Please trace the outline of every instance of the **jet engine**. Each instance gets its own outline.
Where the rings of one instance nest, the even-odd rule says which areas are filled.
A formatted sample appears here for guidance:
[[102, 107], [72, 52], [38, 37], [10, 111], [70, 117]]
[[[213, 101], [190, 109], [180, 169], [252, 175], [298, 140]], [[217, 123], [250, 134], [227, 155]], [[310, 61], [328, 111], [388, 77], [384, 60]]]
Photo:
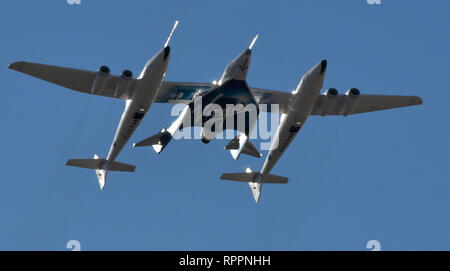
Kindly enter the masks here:
[[130, 87], [130, 83], [132, 82], [133, 73], [129, 70], [124, 70], [121, 74], [120, 79], [117, 83], [114, 91], [114, 95], [112, 96], [119, 98], [123, 95], [121, 94], [127, 93]]
[[98, 70], [93, 84], [90, 92], [94, 94], [100, 92], [105, 86], [108, 78], [110, 75], [110, 71], [109, 67], [105, 66], [101, 66]]
[[360, 95], [360, 91], [356, 88], [351, 88], [345, 93], [346, 97], [345, 105], [342, 112], [343, 115], [346, 116], [352, 113], [353, 111], [357, 106], [359, 102]]
[[131, 71], [129, 70], [124, 70], [121, 75], [122, 78], [127, 79], [127, 80], [132, 78], [133, 75]]
[[327, 90], [322, 94], [325, 97], [322, 97], [321, 102], [320, 109], [321, 107], [321, 116], [324, 116], [328, 114], [336, 105], [338, 99], [338, 93], [337, 89], [333, 88], [330, 88]]

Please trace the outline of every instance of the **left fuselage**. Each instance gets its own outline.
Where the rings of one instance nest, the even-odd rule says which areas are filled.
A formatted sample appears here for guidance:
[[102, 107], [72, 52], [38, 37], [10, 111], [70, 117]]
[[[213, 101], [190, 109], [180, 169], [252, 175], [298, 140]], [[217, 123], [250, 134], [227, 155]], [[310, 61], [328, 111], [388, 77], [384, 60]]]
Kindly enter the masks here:
[[289, 105], [289, 109], [288, 113], [281, 116], [280, 123], [274, 138], [272, 141], [270, 150], [262, 168], [261, 173], [257, 182], [264, 182], [264, 179], [269, 173], [279, 159], [288, 147], [306, 121], [312, 111], [323, 84], [326, 68], [326, 61], [324, 60], [311, 69], [310, 71], [303, 76], [296, 90], [292, 93], [293, 97]]
[[107, 157], [107, 165], [116, 159], [118, 155], [138, 126], [158, 94], [159, 88], [164, 78], [168, 64], [170, 52], [170, 47], [167, 46], [159, 51], [158, 53], [147, 62], [141, 74], [137, 80], [136, 88], [133, 93], [132, 98], [126, 101], [126, 105], [117, 129]]

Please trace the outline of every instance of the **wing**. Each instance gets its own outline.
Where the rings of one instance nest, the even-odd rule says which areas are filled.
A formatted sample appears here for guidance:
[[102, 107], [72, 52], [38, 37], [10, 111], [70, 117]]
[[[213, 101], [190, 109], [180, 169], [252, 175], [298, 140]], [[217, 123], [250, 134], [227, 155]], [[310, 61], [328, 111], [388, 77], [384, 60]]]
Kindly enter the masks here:
[[[162, 103], [181, 103], [188, 104], [193, 101], [194, 94], [201, 95], [209, 91], [214, 85], [210, 83], [201, 83], [179, 82], [164, 81], [162, 84], [155, 102]], [[265, 104], [270, 105], [275, 104], [279, 104], [279, 109], [280, 113], [287, 113], [288, 107], [292, 93], [254, 88], [250, 88], [251, 91], [256, 101], [260, 104]], [[271, 108], [269, 105], [266, 110], [262, 109], [265, 111], [271, 112]]]
[[21, 72], [46, 81], [77, 91], [86, 93], [115, 98], [126, 99], [130, 98], [136, 82], [136, 79], [131, 79], [124, 84], [124, 79], [119, 76], [109, 75], [106, 80], [102, 90], [92, 93], [91, 90], [96, 79], [97, 72], [49, 65], [26, 62], [14, 62], [7, 68]]
[[188, 104], [193, 101], [194, 95], [200, 95], [210, 90], [214, 85], [210, 83], [201, 83], [179, 82], [175, 82], [165, 81], [161, 84], [158, 95], [155, 100], [155, 102], [160, 103], [173, 103], [171, 104], [181, 103]]
[[[422, 98], [415, 96], [381, 95], [360, 94], [357, 102], [349, 114], [355, 114], [395, 108], [422, 104]], [[210, 83], [169, 82], [162, 83], [158, 96], [155, 101], [161, 103], [181, 103], [188, 104], [193, 101], [194, 94], [201, 95], [209, 91], [214, 85]], [[279, 104], [278, 113], [285, 114], [289, 111], [289, 106], [292, 96], [291, 92], [285, 92], [255, 88], [249, 88], [258, 104], [266, 104], [268, 107], [260, 107], [261, 110], [272, 113], [274, 104]], [[335, 104], [328, 111], [326, 115], [347, 115], [344, 109], [346, 102], [347, 96], [343, 94], [334, 97]], [[311, 115], [322, 115], [322, 111], [331, 103], [333, 98], [321, 94], [318, 98]]]
[[[354, 108], [347, 114], [356, 114], [389, 109], [408, 106], [418, 105], [422, 104], [422, 98], [415, 96], [384, 95], [379, 95], [361, 94], [354, 106]], [[320, 95], [311, 114], [312, 115], [346, 115], [344, 112], [344, 108], [346, 105], [346, 100], [349, 98], [344, 95], [339, 95], [335, 98], [331, 98], [325, 95]], [[322, 112], [327, 105], [331, 99], [335, 99], [335, 103], [330, 110], [326, 114], [322, 114]]]
[[260, 107], [261, 110], [268, 112], [273, 112], [273, 104], [278, 104], [279, 108], [277, 113], [284, 114], [288, 113], [289, 109], [288, 107], [292, 97], [292, 94], [288, 92], [283, 92], [279, 91], [269, 90], [254, 88], [250, 88], [257, 102], [261, 105], [267, 105], [268, 108]]
[[[415, 96], [383, 95], [379, 95], [361, 94], [357, 102], [349, 114], [356, 114], [375, 111], [422, 104], [422, 98]], [[292, 97], [291, 93], [263, 89], [251, 88], [256, 100], [261, 104], [267, 104], [268, 106], [267, 110], [260, 108], [262, 110], [270, 112], [274, 111], [270, 108], [275, 104], [279, 104], [279, 113], [282, 114], [288, 113], [289, 109], [288, 107]], [[346, 100], [347, 96], [342, 94], [337, 97], [334, 97], [334, 105], [326, 115], [346, 115], [344, 108], [346, 104]], [[311, 115], [322, 115], [323, 108], [333, 102], [331, 98], [325, 95], [320, 95], [317, 100]]]

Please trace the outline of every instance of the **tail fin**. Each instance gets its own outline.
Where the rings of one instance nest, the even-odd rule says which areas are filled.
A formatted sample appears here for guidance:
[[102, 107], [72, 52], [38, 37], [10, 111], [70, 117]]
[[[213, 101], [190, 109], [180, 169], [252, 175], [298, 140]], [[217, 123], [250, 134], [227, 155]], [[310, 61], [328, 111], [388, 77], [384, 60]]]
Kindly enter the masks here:
[[159, 154], [166, 146], [171, 140], [173, 138], [171, 133], [167, 130], [165, 128], [161, 130], [161, 132], [148, 138], [141, 141], [133, 144], [133, 147], [147, 146], [152, 145], [152, 146], [155, 151], [155, 152]]
[[247, 168], [245, 173], [230, 173], [222, 174], [220, 178], [221, 180], [225, 180], [243, 182], [247, 182], [249, 185], [256, 203], [258, 202], [261, 195], [262, 183], [277, 183], [284, 184], [288, 182], [288, 178], [280, 176], [272, 175], [268, 175], [264, 180], [259, 172], [254, 172], [249, 168]]
[[96, 153], [93, 159], [71, 159], [67, 161], [66, 166], [72, 166], [91, 169], [95, 170], [98, 180], [101, 191], [104, 187], [106, 182], [106, 176], [108, 171], [112, 171], [135, 172], [135, 166], [119, 162], [109, 162], [105, 159], [101, 159]]
[[260, 158], [262, 155], [254, 145], [249, 141], [247, 136], [243, 133], [242, 133], [230, 141], [225, 147], [226, 150], [230, 150], [232, 157], [236, 160], [238, 159], [241, 153], [242, 153], [255, 157]]

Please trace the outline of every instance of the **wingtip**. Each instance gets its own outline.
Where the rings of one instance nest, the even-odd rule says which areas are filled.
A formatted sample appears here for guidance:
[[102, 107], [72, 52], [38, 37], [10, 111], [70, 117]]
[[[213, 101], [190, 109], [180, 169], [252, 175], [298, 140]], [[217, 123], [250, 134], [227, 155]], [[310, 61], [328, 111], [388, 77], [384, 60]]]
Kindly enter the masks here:
[[19, 62], [14, 62], [8, 65], [8, 69], [14, 70], [18, 70], [20, 66], [23, 62], [21, 61], [17, 61]]
[[415, 103], [416, 105], [420, 105], [423, 104], [423, 100], [419, 97], [415, 97]]

